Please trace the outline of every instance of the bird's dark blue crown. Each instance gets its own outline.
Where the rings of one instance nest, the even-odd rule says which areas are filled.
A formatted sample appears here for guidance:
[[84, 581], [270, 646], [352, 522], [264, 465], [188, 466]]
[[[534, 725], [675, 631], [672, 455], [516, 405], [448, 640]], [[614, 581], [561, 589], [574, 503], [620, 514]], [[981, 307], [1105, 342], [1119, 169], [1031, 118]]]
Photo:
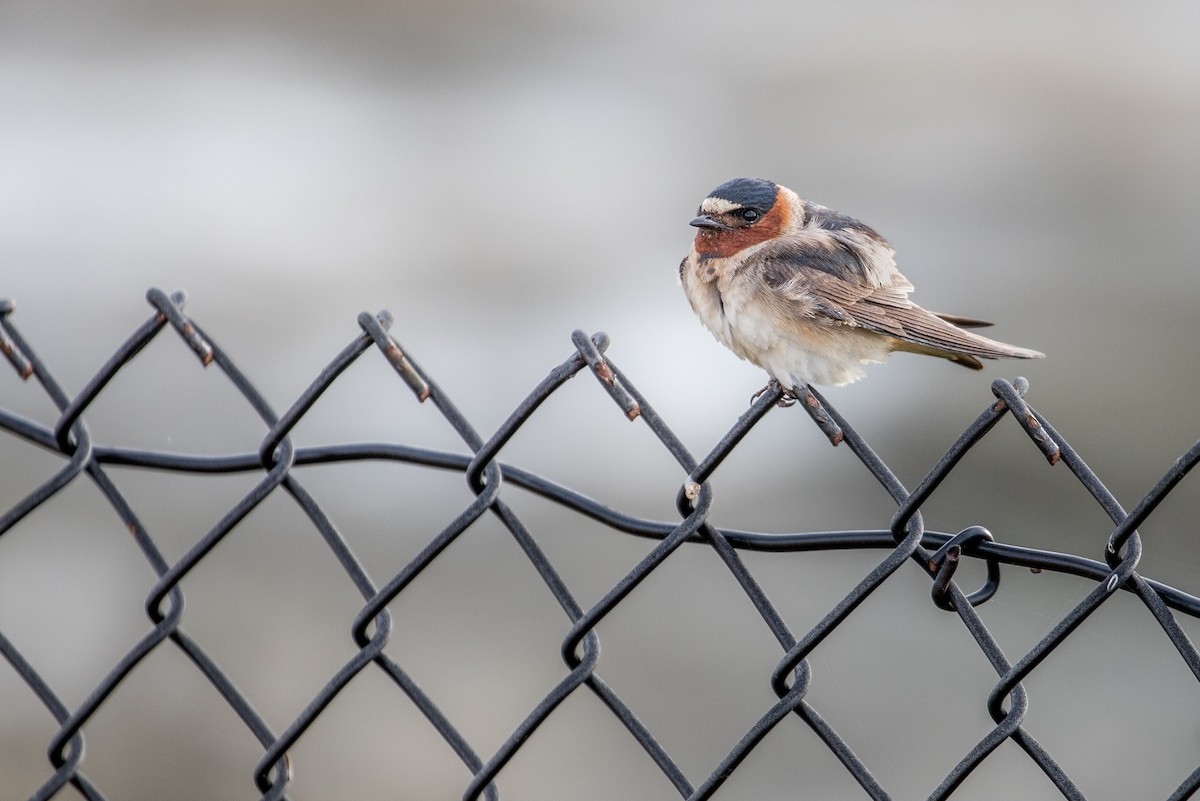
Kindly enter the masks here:
[[710, 193], [709, 197], [719, 198], [746, 208], [754, 208], [763, 213], [769, 211], [775, 202], [777, 191], [777, 185], [770, 181], [753, 178], [736, 178], [719, 186]]

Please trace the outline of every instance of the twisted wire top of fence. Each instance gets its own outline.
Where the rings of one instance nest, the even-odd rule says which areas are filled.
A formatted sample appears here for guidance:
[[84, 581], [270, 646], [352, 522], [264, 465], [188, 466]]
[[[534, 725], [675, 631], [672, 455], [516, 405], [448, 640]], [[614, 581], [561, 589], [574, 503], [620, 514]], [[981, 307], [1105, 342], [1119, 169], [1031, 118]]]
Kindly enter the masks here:
[[[106, 499], [157, 576], [144, 602], [150, 626], [76, 706], [64, 702], [41, 667], [0, 631], [0, 654], [59, 726], [48, 745], [48, 776], [31, 797], [44, 800], [72, 790], [88, 800], [106, 797], [85, 773], [85, 729], [138, 665], [167, 641], [184, 654], [262, 746], [251, 779], [262, 799], [288, 798], [292, 767], [289, 753], [337, 695], [366, 670], [379, 671], [404, 694], [463, 764], [463, 799], [500, 798], [506, 766], [566, 700], [584, 687], [608, 709], [680, 798], [713, 798], [775, 726], [792, 716], [814, 733], [868, 798], [891, 797], [875, 773], [809, 699], [813, 678], [809, 657], [865, 600], [910, 561], [928, 576], [932, 603], [955, 613], [996, 675], [983, 704], [994, 724], [984, 737], [965, 747], [951, 771], [929, 790], [929, 798], [947, 798], [1005, 742], [1013, 742], [1065, 798], [1084, 798], [1076, 782], [1026, 727], [1030, 701], [1024, 682], [1085, 620], [1120, 591], [1130, 593], [1152, 614], [1188, 671], [1200, 682], [1200, 657], [1175, 615], [1200, 617], [1200, 598], [1137, 573], [1144, 546], [1138, 528], [1200, 459], [1200, 442], [1188, 449], [1130, 512], [1125, 510], [1054, 427], [1025, 400], [1028, 382], [996, 380], [986, 406], [913, 490], [904, 485], [847, 420], [814, 388], [800, 391], [797, 402], [832, 443], [850, 449], [896, 504], [886, 529], [775, 534], [719, 528], [709, 520], [715, 497], [709, 479], [746, 435], [783, 397], [777, 385], [762, 393], [708, 453], [696, 458], [627, 376], [606, 355], [607, 335], [572, 334], [573, 351], [535, 386], [493, 433], [481, 435], [436, 383], [390, 335], [391, 315], [359, 315], [360, 332], [286, 409], [278, 413], [215, 340], [183, 312], [184, 296], [151, 289], [147, 297], [154, 311], [77, 393], [66, 391], [14, 322], [13, 303], [0, 300], [0, 348], [20, 378], [37, 380], [57, 412], [49, 427], [0, 408], [0, 429], [60, 457], [62, 467], [0, 513], [1, 536], [85, 475]], [[710, 548], [736, 581], [780, 649], [771, 674], [754, 678], [769, 685], [776, 698], [727, 750], [722, 760], [691, 776], [601, 673], [599, 624], [683, 544]], [[392, 602], [466, 530], [485, 515], [494, 516], [511, 535], [565, 616], [559, 653], [562, 674], [494, 751], [481, 753], [439, 699], [426, 692], [386, 647], [393, 628]], [[184, 631], [183, 582], [264, 500], [279, 491], [292, 499], [314, 527], [363, 601], [348, 627], [355, 651], [291, 719], [272, 727], [201, 643]], [[930, 531], [923, 524], [921, 508], [971, 449], [1004, 420], [1019, 427], [1044, 461], [1070, 471], [1113, 523], [1102, 560], [997, 542], [981, 525], [956, 532]], [[622, 512], [548, 478], [500, 459], [506, 444], [558, 388], [579, 372], [590, 372], [624, 417], [642, 422], [678, 465], [677, 522], [647, 519]], [[94, 442], [85, 419], [89, 408], [109, 383], [150, 341], [166, 330], [181, 336], [203, 365], [220, 370], [267, 429], [254, 452], [209, 456], [143, 450]], [[328, 513], [299, 480], [295, 467], [364, 460], [391, 460], [465, 475], [470, 502], [399, 570], [379, 579], [356, 557]], [[371, 352], [382, 357], [419, 402], [432, 404], [466, 446], [461, 452], [382, 441], [303, 447], [292, 442], [292, 430], [349, 365]], [[509, 487], [518, 487], [619, 532], [655, 540], [638, 563], [589, 606], [581, 604], [533, 531], [506, 500]], [[109, 475], [113, 465], [189, 474], [250, 473], [258, 482], [174, 561]], [[877, 549], [885, 555], [807, 631], [795, 632], [743, 559], [744, 551], [811, 551], [828, 549]], [[1016, 658], [1005, 653], [976, 610], [998, 592], [1004, 565], [1073, 574], [1089, 580], [1091, 589]], [[954, 579], [964, 559], [979, 560], [987, 567], [983, 585], [965, 592]], [[1171, 799], [1189, 798], [1200, 785], [1200, 767], [1175, 779]]]

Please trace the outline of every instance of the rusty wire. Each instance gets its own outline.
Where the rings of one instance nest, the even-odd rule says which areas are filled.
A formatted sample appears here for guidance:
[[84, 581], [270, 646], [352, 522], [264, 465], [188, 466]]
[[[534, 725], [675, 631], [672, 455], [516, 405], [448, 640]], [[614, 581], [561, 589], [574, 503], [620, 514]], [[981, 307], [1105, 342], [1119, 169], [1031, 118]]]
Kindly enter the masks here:
[[[481, 436], [437, 384], [390, 335], [391, 315], [359, 315], [361, 332], [281, 415], [276, 412], [230, 358], [183, 310], [184, 296], [151, 289], [146, 296], [154, 312], [76, 394], [67, 393], [13, 323], [13, 303], [0, 299], [0, 348], [20, 378], [37, 380], [59, 413], [52, 428], [0, 409], [0, 429], [61, 456], [63, 464], [52, 477], [0, 514], [0, 536], [84, 474], [101, 490], [158, 577], [145, 602], [152, 628], [107, 673], [79, 706], [69, 709], [17, 646], [0, 632], [0, 653], [60, 726], [48, 746], [50, 775], [31, 798], [48, 800], [70, 785], [87, 800], [105, 798], [83, 773], [84, 728], [135, 666], [166, 641], [183, 651], [263, 746], [252, 779], [263, 799], [286, 798], [290, 779], [289, 750], [337, 695], [367, 667], [380, 669], [414, 704], [469, 771], [462, 798], [498, 799], [506, 763], [571, 694], [585, 687], [607, 707], [684, 799], [709, 799], [775, 725], [794, 714], [816, 734], [871, 799], [890, 796], [846, 742], [806, 699], [810, 676], [807, 656], [901, 566], [911, 559], [930, 576], [933, 603], [957, 614], [997, 675], [986, 706], [996, 726], [964, 755], [928, 798], [947, 799], [1000, 744], [1015, 742], [1067, 799], [1084, 798], [1075, 783], [1023, 726], [1029, 699], [1021, 682], [1078, 626], [1121, 589], [1136, 596], [1154, 616], [1189, 670], [1200, 681], [1200, 656], [1175, 618], [1175, 612], [1200, 618], [1200, 599], [1136, 573], [1143, 546], [1137, 528], [1200, 459], [1200, 442], [1188, 450], [1129, 514], [1057, 431], [1023, 399], [1029, 387], [1023, 379], [993, 382], [994, 398], [911, 492], [852, 427], [816, 390], [801, 391], [796, 399], [830, 441], [849, 448], [896, 503], [888, 529], [777, 534], [721, 529], [707, 521], [713, 498], [708, 479], [752, 428], [783, 398], [777, 385], [762, 393], [709, 453], [697, 460], [635, 386], [606, 355], [607, 335], [573, 333], [574, 351], [536, 386], [494, 433]], [[783, 654], [767, 681], [778, 698], [711, 771], [694, 783], [626, 703], [598, 674], [598, 625], [630, 592], [684, 543], [712, 548], [749, 598]], [[433, 699], [384, 650], [392, 625], [388, 605], [460, 535], [484, 515], [494, 515], [513, 536], [568, 619], [560, 654], [567, 671], [493, 754], [480, 755]], [[364, 600], [349, 630], [358, 649], [282, 731], [273, 730], [200, 644], [184, 633], [182, 581], [255, 507], [278, 489], [290, 496], [310, 520]], [[1114, 522], [1105, 561], [1005, 544], [977, 525], [954, 534], [926, 530], [919, 510], [965, 454], [1006, 417], [1014, 419], [1049, 464], [1064, 464]], [[498, 460], [504, 445], [558, 388], [581, 371], [589, 371], [626, 417], [641, 420], [680, 466], [682, 480], [676, 497], [678, 523], [629, 516], [547, 478]], [[256, 452], [221, 456], [180, 455], [95, 444], [83, 416], [107, 383], [155, 337], [169, 328], [184, 339], [200, 361], [221, 371], [268, 428]], [[292, 473], [296, 466], [357, 460], [390, 460], [463, 473], [474, 499], [403, 568], [383, 584], [375, 584], [323, 510]], [[294, 426], [349, 365], [373, 350], [382, 356], [419, 401], [431, 403], [464, 442], [466, 454], [381, 442], [297, 448], [288, 437]], [[641, 561], [588, 609], [581, 606], [535, 539], [502, 496], [508, 484], [536, 494], [620, 532], [657, 540]], [[259, 475], [258, 483], [178, 560], [169, 562], [106, 472], [113, 464], [189, 474], [246, 472]], [[882, 549], [884, 558], [809, 631], [793, 633], [738, 554], [743, 551], [804, 551], [847, 548]], [[1005, 654], [975, 612], [999, 589], [1002, 564], [1073, 574], [1095, 581], [1094, 586], [1034, 647], [1014, 660]], [[983, 560], [987, 573], [983, 586], [965, 593], [953, 579], [963, 559]], [[1200, 767], [1181, 779], [1170, 799], [1190, 798], [1200, 786]]]

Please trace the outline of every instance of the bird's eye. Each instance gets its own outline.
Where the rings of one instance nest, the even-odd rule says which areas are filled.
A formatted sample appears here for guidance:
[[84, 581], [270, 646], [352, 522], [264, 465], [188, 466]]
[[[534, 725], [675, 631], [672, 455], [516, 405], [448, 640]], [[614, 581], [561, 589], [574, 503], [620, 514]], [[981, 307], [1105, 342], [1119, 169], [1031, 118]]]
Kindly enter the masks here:
[[759, 219], [760, 213], [756, 210], [752, 208], [747, 208], [741, 211], [740, 215], [743, 220], [748, 223], [752, 223]]

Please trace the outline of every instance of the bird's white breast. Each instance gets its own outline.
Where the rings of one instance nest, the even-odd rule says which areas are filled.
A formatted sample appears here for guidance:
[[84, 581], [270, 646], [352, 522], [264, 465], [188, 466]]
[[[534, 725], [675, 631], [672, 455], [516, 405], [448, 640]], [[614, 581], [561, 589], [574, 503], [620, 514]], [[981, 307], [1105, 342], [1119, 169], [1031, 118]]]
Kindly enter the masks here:
[[735, 271], [733, 259], [711, 259], [702, 264], [694, 251], [685, 262], [681, 277], [685, 292], [695, 312], [714, 337], [741, 358], [759, 366], [788, 388], [802, 382], [838, 386], [864, 377], [863, 363], [885, 361], [891, 351], [883, 338], [852, 327], [838, 325], [816, 318], [799, 302], [785, 309], [758, 276]]

